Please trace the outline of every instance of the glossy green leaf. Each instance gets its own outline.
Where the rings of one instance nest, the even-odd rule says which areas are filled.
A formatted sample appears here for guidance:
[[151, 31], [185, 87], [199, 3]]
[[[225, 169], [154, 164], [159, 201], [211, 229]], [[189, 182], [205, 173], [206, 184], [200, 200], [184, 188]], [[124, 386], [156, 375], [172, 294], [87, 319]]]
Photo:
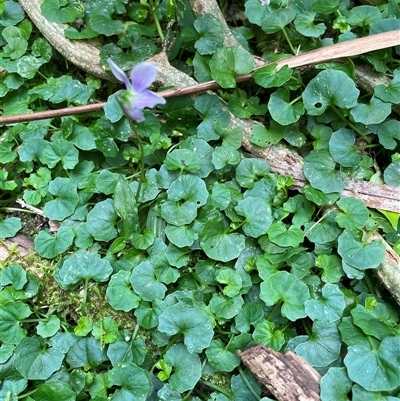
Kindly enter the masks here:
[[345, 109], [355, 107], [357, 104], [357, 100], [360, 92], [356, 87], [354, 81], [343, 72], [334, 70], [324, 70], [309, 82], [302, 95], [305, 109], [309, 115], [314, 115], [318, 116], [323, 114], [329, 106], [335, 106]]
[[326, 212], [321, 220], [316, 224], [313, 222], [306, 223], [305, 227], [306, 237], [311, 241], [316, 243], [325, 244], [336, 240], [342, 231], [338, 225], [335, 220], [336, 214], [335, 212]]
[[223, 88], [234, 88], [236, 85], [235, 77], [240, 74], [244, 74], [248, 73], [254, 69], [254, 61], [251, 55], [246, 50], [235, 47], [221, 47], [216, 50], [211, 60], [210, 65], [212, 78], [218, 82]]
[[400, 143], [400, 121], [391, 119], [387, 121], [380, 125], [378, 132], [379, 142], [387, 149], [394, 150], [398, 143]]
[[44, 338], [53, 337], [51, 336], [55, 335], [60, 328], [60, 320], [57, 316], [53, 315], [52, 315], [45, 321], [40, 321], [37, 326], [36, 329], [38, 335]]
[[62, 362], [64, 358], [64, 354], [51, 347], [47, 347], [42, 338], [35, 336], [31, 336], [21, 340], [15, 349], [15, 357], [14, 364], [19, 373], [28, 380], [46, 380], [55, 372], [60, 369]]
[[112, 19], [112, 15], [114, 11], [114, 3], [105, 4], [100, 4], [94, 8], [90, 14], [89, 23], [89, 27], [96, 32], [105, 36], [109, 36], [121, 33], [124, 29], [124, 25], [121, 21]]
[[61, 226], [55, 235], [52, 235], [49, 231], [45, 230], [39, 232], [34, 241], [35, 249], [38, 253], [41, 256], [48, 259], [51, 259], [60, 254], [66, 251], [73, 243], [75, 235], [73, 231], [70, 227], [66, 226]]
[[16, 217], [11, 217], [0, 221], [0, 238], [3, 239], [11, 237], [14, 237], [17, 232], [22, 228], [21, 221], [21, 219]]
[[41, 12], [43, 16], [47, 19], [52, 22], [59, 23], [69, 23], [73, 22], [77, 19], [78, 15], [77, 11], [71, 7], [61, 7], [59, 0], [45, 0], [41, 5]]
[[117, 236], [117, 231], [115, 227], [116, 218], [117, 218], [116, 212], [114, 207], [114, 203], [112, 199], [107, 199], [96, 204], [92, 210], [88, 213], [87, 218], [87, 229], [94, 238], [99, 241], [109, 241]]
[[77, 325], [74, 329], [74, 333], [75, 335], [83, 337], [90, 333], [93, 327], [93, 323], [91, 319], [86, 316], [81, 316], [78, 320]]
[[[353, 323], [359, 328], [366, 334], [374, 337], [382, 341], [384, 338], [396, 335], [395, 326], [396, 322], [392, 320], [387, 316], [383, 315], [381, 312], [382, 307], [384, 307], [384, 304], [377, 305], [374, 309], [370, 310], [360, 305], [358, 305], [351, 310], [351, 315], [353, 319]], [[382, 306], [380, 309], [379, 306]]]
[[96, 367], [108, 359], [105, 351], [102, 347], [100, 341], [95, 339], [91, 337], [85, 337], [80, 339], [73, 344], [69, 350], [66, 357], [66, 361], [70, 367], [75, 368], [83, 367], [87, 368], [94, 368]]
[[168, 169], [173, 170], [187, 171], [192, 173], [196, 173], [200, 170], [202, 163], [200, 158], [194, 151], [187, 149], [176, 149], [169, 153], [168, 153], [164, 162], [164, 163]]
[[106, 292], [107, 298], [110, 304], [114, 309], [118, 310], [122, 310], [127, 312], [135, 308], [139, 305], [140, 297], [136, 295], [132, 288], [130, 283], [130, 279], [131, 273], [127, 271], [121, 271], [111, 276]]
[[264, 316], [264, 312], [260, 304], [252, 302], [246, 302], [243, 306], [237, 315], [235, 319], [235, 325], [236, 329], [243, 333], [247, 333], [250, 329], [250, 325], [255, 325], [262, 320]]
[[109, 345], [107, 351], [107, 355], [111, 362], [114, 367], [119, 363], [129, 363], [131, 362], [139, 366], [143, 363], [147, 352], [146, 346], [143, 339], [139, 338], [132, 341], [131, 342], [128, 336], [124, 341], [116, 341]]
[[317, 267], [323, 270], [323, 273], [321, 277], [321, 280], [326, 283], [338, 283], [344, 274], [342, 267], [342, 263], [340, 259], [335, 255], [330, 255], [322, 254], [317, 256], [316, 263]]
[[222, 47], [223, 43], [223, 38], [224, 32], [221, 23], [219, 19], [213, 15], [208, 13], [206, 14], [200, 14], [194, 23], [194, 27], [200, 36], [200, 37], [196, 42], [194, 46], [197, 51], [202, 55], [213, 54], [218, 48]]
[[325, 401], [350, 401], [347, 395], [350, 391], [352, 386], [352, 381], [349, 379], [345, 368], [341, 367], [331, 367], [325, 375], [321, 378], [320, 385], [321, 393], [321, 398]]
[[400, 160], [397, 160], [388, 165], [384, 172], [384, 183], [388, 185], [399, 186], [400, 178]]
[[360, 103], [352, 109], [350, 113], [352, 116], [355, 122], [361, 123], [366, 125], [377, 124], [382, 122], [390, 115], [391, 111], [391, 104], [384, 102], [378, 98], [373, 96], [367, 104], [363, 103]]
[[206, 352], [207, 359], [211, 366], [219, 371], [228, 372], [232, 371], [240, 364], [240, 360], [239, 356], [235, 353], [231, 351], [223, 344], [221, 340], [217, 339], [212, 341], [210, 345], [211, 346], [207, 348]]
[[180, 344], [175, 344], [169, 349], [167, 351], [164, 356], [164, 360], [173, 368], [171, 377], [169, 381], [171, 388], [176, 390], [182, 393], [189, 390], [193, 389], [195, 385], [201, 377], [201, 362], [199, 356], [188, 351], [184, 345]]
[[0, 291], [6, 286], [11, 284], [15, 290], [21, 290], [27, 282], [27, 276], [26, 272], [21, 265], [17, 264], [8, 264], [5, 268], [0, 269]]
[[62, 221], [67, 217], [72, 215], [75, 210], [76, 206], [78, 205], [79, 199], [76, 186], [68, 179], [66, 178], [57, 177], [49, 183], [49, 191], [55, 198], [54, 200], [47, 202], [44, 208], [44, 212], [47, 217], [54, 220]]
[[65, 383], [58, 381], [49, 381], [51, 382], [40, 384], [32, 397], [36, 401], [53, 401], [57, 400], [62, 401], [76, 401], [76, 394], [67, 383]]
[[299, 102], [298, 103], [294, 103], [290, 101], [290, 94], [288, 90], [280, 88], [271, 94], [270, 98], [268, 102], [268, 109], [273, 119], [280, 124], [284, 126], [297, 122], [301, 116], [304, 112], [303, 103]]
[[131, 237], [132, 233], [138, 229], [138, 208], [137, 206], [134, 192], [131, 190], [125, 177], [119, 174], [117, 181], [114, 192], [114, 204], [115, 210], [117, 214], [121, 219], [119, 227], [120, 234], [123, 238], [127, 239]]
[[159, 317], [159, 323], [158, 330], [170, 336], [180, 333], [184, 335], [184, 343], [186, 346], [189, 353], [199, 353], [210, 345], [213, 334], [211, 319], [202, 308], [198, 306], [190, 307], [186, 307], [178, 303], [174, 305], [166, 307]]
[[214, 166], [217, 170], [220, 170], [227, 166], [232, 165], [236, 165], [240, 162], [241, 158], [239, 151], [232, 146], [225, 144], [221, 145], [223, 146], [216, 147], [212, 155], [212, 162]]
[[348, 15], [346, 19], [347, 23], [358, 26], [363, 27], [371, 25], [376, 22], [381, 20], [382, 16], [379, 9], [370, 5], [362, 5], [354, 7], [350, 10]]
[[311, 335], [306, 341], [301, 343], [295, 348], [295, 352], [303, 358], [314, 367], [326, 367], [337, 359], [340, 356], [341, 342], [338, 330], [336, 324], [324, 319], [322, 320], [315, 320], [313, 326]]
[[264, 16], [261, 27], [262, 27], [263, 31], [269, 34], [275, 33], [284, 28], [295, 19], [296, 15], [295, 11], [289, 8], [280, 8], [275, 11], [269, 13]]
[[392, 336], [384, 339], [377, 349], [370, 349], [359, 345], [355, 345], [348, 347], [348, 352], [344, 360], [345, 365], [350, 379], [359, 384], [360, 386], [369, 391], [392, 391], [397, 388], [400, 378], [400, 359], [399, 361], [400, 340], [399, 336]]
[[112, 273], [112, 268], [109, 261], [100, 257], [100, 255], [86, 251], [81, 251], [65, 258], [56, 267], [55, 279], [62, 289], [67, 289], [74, 288], [80, 281], [87, 281], [91, 279], [98, 282], [103, 282], [107, 280]]
[[98, 321], [93, 325], [92, 333], [93, 337], [100, 340], [102, 345], [112, 343], [117, 339], [118, 335], [118, 326], [114, 319], [110, 317], [106, 316]]
[[315, 16], [316, 18], [316, 13], [312, 12], [304, 12], [297, 15], [294, 22], [297, 31], [303, 35], [309, 37], [315, 37], [317, 38], [324, 34], [327, 26], [323, 23], [314, 24]]
[[200, 234], [200, 245], [209, 258], [225, 262], [237, 258], [245, 247], [245, 238], [242, 234], [234, 232], [232, 233], [227, 232], [222, 221], [218, 219], [207, 221]]
[[22, 328], [20, 322], [24, 319], [31, 315], [31, 311], [29, 306], [20, 301], [12, 301], [10, 302], [2, 303], [0, 310], [0, 340], [7, 344], [18, 344], [26, 335], [26, 330]]
[[360, 270], [371, 269], [377, 269], [383, 260], [384, 260], [386, 249], [383, 243], [378, 240], [374, 240], [366, 244], [360, 241], [353, 235], [351, 231], [346, 229], [338, 238], [338, 252], [346, 263]]
[[264, 88], [279, 87], [285, 83], [291, 78], [293, 71], [292, 69], [285, 65], [277, 71], [276, 68], [276, 64], [271, 64], [258, 69], [253, 73], [252, 77], [256, 83]]
[[210, 302], [210, 306], [211, 310], [215, 317], [223, 322], [227, 321], [226, 320], [234, 318], [240, 311], [244, 303], [243, 298], [239, 295], [232, 297], [225, 297], [218, 294], [214, 294]]
[[288, 199], [288, 201], [283, 204], [283, 210], [286, 212], [293, 213], [293, 220], [292, 218], [293, 225], [300, 227], [310, 220], [311, 216], [313, 215], [314, 209], [312, 203], [307, 200], [304, 196], [300, 195], [296, 195]]
[[335, 222], [336, 221], [340, 227], [350, 229], [359, 229], [365, 226], [368, 220], [369, 216], [369, 212], [364, 203], [360, 200], [355, 198], [345, 197], [341, 197], [339, 201], [337, 202], [337, 206], [341, 209], [342, 213], [338, 213], [335, 218]]
[[262, 344], [278, 352], [286, 341], [283, 332], [279, 330], [275, 330], [275, 323], [265, 320], [260, 322], [256, 325], [252, 336], [254, 340], [257, 344]]
[[385, 102], [390, 103], [398, 104], [400, 101], [399, 99], [400, 95], [400, 69], [396, 69], [393, 73], [393, 77], [389, 85], [385, 85], [381, 84], [374, 87], [374, 95], [378, 98]]
[[24, 12], [23, 8], [17, 3], [11, 1], [7, 1], [5, 2], [4, 3], [4, 8], [2, 12], [2, 17], [0, 21], [0, 25], [3, 26], [10, 26], [15, 25], [22, 21], [24, 18], [25, 13]]
[[216, 276], [216, 280], [220, 283], [226, 285], [223, 289], [223, 294], [229, 297], [234, 297], [232, 296], [238, 295], [242, 287], [242, 280], [240, 274], [236, 271], [232, 269], [227, 268], [225, 269], [221, 269]]
[[303, 241], [304, 235], [303, 231], [295, 226], [291, 226], [288, 228], [286, 228], [285, 224], [281, 222], [278, 222], [271, 224], [268, 230], [268, 237], [270, 241], [280, 246], [285, 247], [295, 247], [299, 245]]
[[207, 141], [214, 140], [218, 140], [219, 136], [215, 130], [215, 126], [217, 122], [223, 126], [226, 126], [230, 119], [229, 113], [223, 105], [219, 98], [206, 93], [207, 94], [202, 94], [196, 98], [194, 106], [196, 110], [197, 110], [202, 114], [203, 120], [197, 127], [197, 136], [202, 139]]
[[329, 151], [334, 160], [341, 165], [345, 167], [356, 167], [360, 162], [362, 158], [360, 154], [356, 151], [355, 142], [355, 135], [353, 131], [345, 128], [341, 128], [340, 130], [333, 132], [329, 141]]
[[147, 261], [144, 261], [134, 268], [132, 272], [130, 280], [132, 286], [135, 291], [143, 300], [147, 301], [151, 301], [157, 299], [163, 299], [166, 291], [166, 287], [163, 283], [159, 282], [155, 275], [154, 268], [152, 264]]
[[344, 310], [346, 306], [345, 297], [337, 285], [326, 283], [322, 289], [322, 293], [320, 297], [316, 299], [310, 299], [305, 301], [305, 310], [307, 315], [313, 320], [327, 320], [331, 322], [335, 322], [339, 320], [342, 316]]
[[270, 170], [270, 166], [264, 161], [259, 159], [245, 158], [239, 163], [236, 169], [236, 179], [241, 187], [246, 188], [252, 188], [253, 184], [259, 179], [269, 174]]
[[270, 205], [261, 199], [255, 197], [249, 196], [238, 202], [235, 208], [236, 212], [241, 216], [245, 217], [245, 221], [243, 225], [243, 230], [246, 235], [256, 238], [262, 235], [267, 233], [271, 225], [273, 220], [272, 213]]
[[312, 150], [304, 159], [304, 174], [314, 188], [318, 189], [327, 194], [336, 192], [340, 193], [347, 184], [348, 180], [347, 176], [343, 173], [335, 169], [336, 163], [328, 151], [324, 149], [319, 150]]
[[275, 305], [278, 301], [283, 301], [283, 303], [281, 311], [282, 315], [293, 321], [306, 316], [304, 306], [304, 302], [311, 297], [310, 296], [307, 285], [290, 273], [283, 271], [278, 272], [270, 275], [266, 280], [261, 283], [260, 288], [261, 289], [260, 296], [267, 306]]

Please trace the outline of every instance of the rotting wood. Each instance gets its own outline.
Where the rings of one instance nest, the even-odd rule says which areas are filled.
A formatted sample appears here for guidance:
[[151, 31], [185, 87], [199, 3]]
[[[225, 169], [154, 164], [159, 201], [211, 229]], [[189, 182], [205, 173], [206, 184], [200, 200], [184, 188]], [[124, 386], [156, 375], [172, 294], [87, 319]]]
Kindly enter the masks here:
[[262, 344], [258, 344], [243, 351], [236, 351], [243, 362], [250, 370], [254, 375], [268, 390], [272, 394], [280, 401], [319, 401], [320, 386], [319, 388], [320, 377], [319, 373], [313, 368], [301, 357], [290, 351], [283, 354], [266, 347]]

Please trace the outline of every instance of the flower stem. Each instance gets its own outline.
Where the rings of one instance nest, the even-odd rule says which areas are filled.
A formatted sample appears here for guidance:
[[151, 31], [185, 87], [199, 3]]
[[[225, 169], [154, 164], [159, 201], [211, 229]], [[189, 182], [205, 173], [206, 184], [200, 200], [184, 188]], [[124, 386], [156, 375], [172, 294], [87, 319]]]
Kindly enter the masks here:
[[142, 185], [145, 179], [145, 156], [144, 151], [143, 142], [140, 136], [135, 129], [133, 122], [129, 119], [131, 127], [131, 128], [136, 137], [140, 154], [140, 158], [139, 165], [140, 175], [136, 192], [135, 197], [136, 202], [138, 202]]
[[292, 44], [285, 28], [282, 28], [282, 31], [291, 50], [294, 56], [295, 54], [296, 56], [296, 52], [297, 53], [295, 48], [294, 48]]
[[161, 41], [164, 41], [165, 37], [161, 28], [157, 15], [156, 11], [156, 7], [154, 4], [153, 0], [149, 0], [150, 7], [155, 24]]
[[260, 400], [260, 396], [258, 395], [249, 381], [242, 368], [239, 365], [238, 369], [242, 379], [243, 380], [250, 391], [257, 400]]
[[369, 144], [370, 144], [370, 141], [366, 134], [360, 130], [357, 126], [352, 123], [347, 119], [344, 116], [339, 109], [338, 109], [333, 105], [331, 105], [332, 110], [333, 110], [338, 117], [357, 133]]

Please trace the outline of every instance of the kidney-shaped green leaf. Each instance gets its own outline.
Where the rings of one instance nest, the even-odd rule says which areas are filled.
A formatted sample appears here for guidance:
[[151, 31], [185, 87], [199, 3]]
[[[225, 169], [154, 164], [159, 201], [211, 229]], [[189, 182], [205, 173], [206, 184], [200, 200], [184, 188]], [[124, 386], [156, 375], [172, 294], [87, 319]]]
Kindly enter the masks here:
[[14, 364], [19, 373], [25, 378], [29, 380], [46, 380], [56, 371], [60, 369], [62, 362], [64, 358], [64, 354], [53, 348], [47, 348], [44, 342], [44, 340], [37, 336], [34, 336], [22, 339], [15, 349], [15, 357]]
[[285, 271], [280, 271], [269, 276], [260, 286], [260, 297], [266, 304], [268, 307], [274, 305], [280, 301], [283, 301], [283, 306], [281, 311], [282, 315], [293, 321], [302, 318], [306, 316], [304, 305], [304, 302], [310, 298], [310, 294], [307, 285], [295, 276]]
[[374, 240], [367, 244], [360, 241], [354, 236], [350, 230], [346, 229], [338, 238], [338, 252], [347, 264], [359, 270], [372, 269], [378, 268], [384, 259], [386, 249], [383, 243], [378, 240]]
[[201, 377], [202, 365], [199, 356], [196, 354], [190, 353], [183, 344], [175, 344], [165, 353], [164, 358], [168, 365], [173, 368], [169, 381], [170, 387], [182, 393], [189, 390], [193, 389], [195, 385]]
[[109, 282], [106, 293], [108, 301], [113, 308], [117, 310], [122, 310], [127, 312], [135, 308], [139, 305], [140, 297], [133, 291], [131, 286], [130, 279], [131, 274], [129, 271], [121, 270], [112, 276]]
[[113, 269], [109, 261], [100, 257], [101, 256], [92, 252], [82, 251], [84, 252], [78, 252], [66, 258], [59, 263], [56, 268], [55, 278], [60, 287], [65, 290], [73, 288], [81, 281], [87, 281], [91, 279], [98, 282], [103, 282], [107, 280], [112, 273]]
[[204, 310], [198, 306], [186, 307], [179, 303], [166, 307], [159, 317], [159, 324], [158, 328], [160, 332], [164, 333], [171, 336], [181, 332], [184, 336], [184, 342], [187, 348], [190, 353], [200, 353], [203, 349], [208, 347], [214, 334], [212, 327], [211, 319]]
[[344, 359], [344, 363], [347, 369], [348, 373], [350, 379], [357, 383], [365, 389], [369, 391], [392, 391], [399, 387], [400, 379], [400, 336], [392, 336], [385, 338], [377, 349], [371, 349], [359, 345], [355, 345], [348, 347], [348, 353]]
[[347, 176], [343, 173], [335, 169], [335, 161], [327, 150], [323, 149], [311, 151], [304, 159], [304, 174], [314, 188], [318, 189], [325, 193], [341, 192], [347, 184], [348, 180]]
[[345, 109], [355, 107], [357, 104], [357, 100], [360, 92], [356, 87], [355, 82], [346, 74], [342, 71], [334, 70], [324, 70], [309, 82], [302, 95], [305, 109], [309, 115], [321, 115], [324, 113], [328, 106], [335, 106]]

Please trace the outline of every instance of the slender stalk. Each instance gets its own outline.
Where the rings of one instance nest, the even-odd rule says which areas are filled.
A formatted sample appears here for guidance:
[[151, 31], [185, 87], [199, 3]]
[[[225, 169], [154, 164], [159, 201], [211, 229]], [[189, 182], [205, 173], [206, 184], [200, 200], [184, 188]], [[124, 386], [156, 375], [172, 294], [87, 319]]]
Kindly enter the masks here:
[[88, 289], [88, 285], [89, 279], [85, 279], [84, 284], [84, 288], [82, 304], [81, 310], [82, 316], [86, 316], [86, 307], [87, 299]]
[[221, 387], [213, 383], [209, 382], [205, 380], [199, 380], [199, 384], [200, 383], [217, 391], [221, 393], [230, 399], [231, 399], [232, 395], [233, 394], [231, 394]]
[[369, 144], [370, 144], [370, 141], [366, 134], [359, 129], [356, 125], [352, 123], [346, 118], [344, 116], [340, 110], [335, 107], [336, 106], [331, 105], [332, 110], [333, 110], [338, 117], [357, 133]]
[[153, 0], [149, 0], [149, 3], [153, 18], [161, 41], [163, 41], [165, 40], [165, 36], [164, 35], [158, 19], [156, 11], [156, 7], [154, 4]]
[[238, 369], [241, 376], [241, 377], [250, 391], [257, 400], [260, 400], [260, 396], [258, 395], [249, 381], [242, 368], [239, 365]]
[[297, 53], [295, 48], [294, 48], [292, 44], [285, 28], [282, 28], [282, 31], [289, 46], [294, 56], [295, 54], [296, 56], [296, 52]]
[[137, 203], [140, 195], [140, 191], [143, 183], [145, 179], [145, 156], [144, 151], [143, 142], [140, 136], [135, 130], [132, 122], [131, 121], [131, 126], [137, 140], [140, 153], [140, 159], [139, 163], [140, 173], [140, 178], [139, 178], [137, 190], [135, 196], [136, 201]]

